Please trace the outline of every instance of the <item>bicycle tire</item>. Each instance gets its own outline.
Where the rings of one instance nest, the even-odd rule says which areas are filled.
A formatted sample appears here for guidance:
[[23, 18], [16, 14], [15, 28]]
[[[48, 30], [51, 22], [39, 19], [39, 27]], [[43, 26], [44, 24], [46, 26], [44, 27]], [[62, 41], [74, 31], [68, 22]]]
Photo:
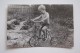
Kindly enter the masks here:
[[38, 37], [36, 35], [34, 39], [34, 37], [35, 36], [31, 37], [29, 41], [29, 45], [32, 47], [36, 47], [38, 44]]

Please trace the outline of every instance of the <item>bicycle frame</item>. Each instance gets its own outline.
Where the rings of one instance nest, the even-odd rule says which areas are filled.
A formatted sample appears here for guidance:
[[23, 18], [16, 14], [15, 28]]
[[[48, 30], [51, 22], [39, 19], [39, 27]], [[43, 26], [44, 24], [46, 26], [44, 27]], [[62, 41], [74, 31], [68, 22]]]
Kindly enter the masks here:
[[[37, 34], [37, 31], [39, 33], [40, 25], [41, 22], [35, 22], [34, 25], [34, 35], [38, 36], [39, 34]], [[37, 27], [38, 27], [38, 28], [37, 29]]]

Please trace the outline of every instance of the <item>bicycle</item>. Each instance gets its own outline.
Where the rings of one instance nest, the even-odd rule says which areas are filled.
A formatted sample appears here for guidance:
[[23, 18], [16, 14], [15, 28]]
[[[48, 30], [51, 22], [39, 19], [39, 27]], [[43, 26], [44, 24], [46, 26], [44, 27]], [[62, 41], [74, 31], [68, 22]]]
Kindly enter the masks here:
[[[44, 30], [41, 30], [41, 35], [39, 36], [40, 31], [39, 33], [40, 28], [41, 27], [36, 25], [39, 25], [43, 22], [37, 21], [35, 22], [34, 23], [34, 33], [33, 31], [34, 35], [30, 38], [29, 43], [29, 45], [32, 47], [36, 46], [34, 47], [39, 46], [41, 45], [39, 45], [40, 41], [41, 40], [48, 37], [47, 36], [47, 35], [51, 35], [50, 34], [47, 28], [44, 33]], [[43, 36], [45, 36], [45, 32], [46, 33], [46, 37]], [[40, 36], [41, 36], [41, 37], [40, 38]]]

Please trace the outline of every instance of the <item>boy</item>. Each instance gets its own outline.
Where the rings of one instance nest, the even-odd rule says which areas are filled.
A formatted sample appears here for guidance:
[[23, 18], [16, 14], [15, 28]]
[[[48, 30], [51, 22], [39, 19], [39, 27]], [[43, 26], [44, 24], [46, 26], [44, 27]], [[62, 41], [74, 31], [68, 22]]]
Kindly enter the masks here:
[[[40, 19], [40, 22], [42, 22], [42, 26], [41, 27], [39, 37], [41, 34], [41, 30], [43, 30], [47, 28], [48, 28], [49, 24], [50, 24], [49, 19], [49, 14], [50, 13], [46, 12], [46, 7], [44, 5], [40, 5], [38, 8], [38, 11], [42, 12], [41, 13], [41, 15], [33, 19], [30, 20], [35, 21], [38, 19]], [[45, 38], [44, 37], [44, 39], [45, 39]]]

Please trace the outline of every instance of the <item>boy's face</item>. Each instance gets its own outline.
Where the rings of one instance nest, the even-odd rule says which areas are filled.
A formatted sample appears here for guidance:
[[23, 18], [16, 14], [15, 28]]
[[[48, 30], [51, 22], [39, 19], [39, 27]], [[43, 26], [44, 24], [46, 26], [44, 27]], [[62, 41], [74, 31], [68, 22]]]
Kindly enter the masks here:
[[44, 13], [44, 10], [40, 9], [40, 11], [39, 9], [40, 13]]

